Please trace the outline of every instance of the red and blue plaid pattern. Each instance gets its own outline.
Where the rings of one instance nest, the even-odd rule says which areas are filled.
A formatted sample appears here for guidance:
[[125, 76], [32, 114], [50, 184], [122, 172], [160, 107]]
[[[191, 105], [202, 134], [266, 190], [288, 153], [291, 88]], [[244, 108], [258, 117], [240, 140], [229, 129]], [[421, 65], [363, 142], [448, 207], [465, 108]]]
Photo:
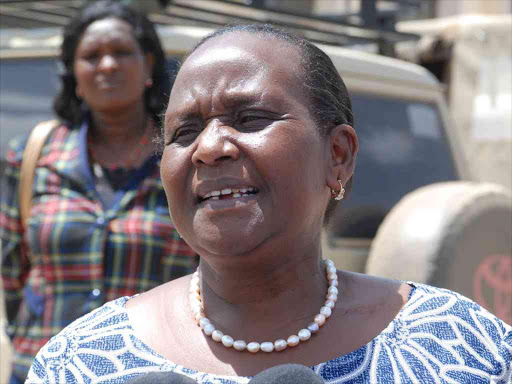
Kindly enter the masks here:
[[27, 139], [13, 140], [7, 155], [7, 165], [1, 185], [0, 212], [0, 238], [2, 242], [1, 269], [8, 322], [8, 334], [12, 339], [14, 350], [14, 372], [17, 377], [24, 379], [36, 353], [47, 341], [75, 319], [113, 299], [145, 291], [165, 282], [190, 273], [197, 265], [195, 254], [178, 235], [169, 217], [166, 197], [160, 180], [158, 160], [149, 161], [134, 178], [133, 182], [123, 190], [117, 192], [117, 203], [105, 208], [95, 188], [86, 152], [86, 125], [79, 129], [71, 129], [63, 125], [54, 130], [44, 147], [36, 169], [31, 216], [27, 222], [27, 230], [23, 232], [19, 217], [17, 191], [22, 153]]

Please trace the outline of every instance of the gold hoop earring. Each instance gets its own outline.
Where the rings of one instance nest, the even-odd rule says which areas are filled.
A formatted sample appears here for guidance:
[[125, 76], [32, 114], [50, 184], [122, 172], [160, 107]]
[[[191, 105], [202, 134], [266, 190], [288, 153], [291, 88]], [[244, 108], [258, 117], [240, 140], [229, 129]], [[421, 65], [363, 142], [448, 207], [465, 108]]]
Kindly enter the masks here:
[[334, 199], [338, 201], [343, 199], [345, 193], [345, 189], [343, 187], [341, 180], [337, 179], [339, 180], [337, 180], [340, 186], [340, 187], [339, 191], [334, 191], [336, 190], [331, 189], [331, 193]]

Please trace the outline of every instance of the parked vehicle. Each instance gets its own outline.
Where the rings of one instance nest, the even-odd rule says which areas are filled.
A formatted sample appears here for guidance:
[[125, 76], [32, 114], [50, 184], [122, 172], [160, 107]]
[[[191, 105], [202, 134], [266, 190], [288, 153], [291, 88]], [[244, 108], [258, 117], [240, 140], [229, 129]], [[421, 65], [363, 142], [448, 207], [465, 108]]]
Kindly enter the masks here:
[[[476, 300], [510, 323], [512, 318], [510, 303], [512, 298], [512, 248], [510, 236], [512, 229], [512, 205], [509, 192], [504, 188], [491, 184], [472, 183], [461, 152], [461, 141], [450, 123], [442, 87], [427, 70], [414, 64], [359, 51], [330, 46], [321, 46], [330, 56], [346, 82], [352, 98], [360, 149], [352, 193], [334, 214], [324, 239], [325, 255], [333, 259], [339, 268], [422, 282], [452, 289]], [[56, 59], [60, 38], [59, 29], [4, 31], [1, 36], [0, 117], [0, 155], [4, 157], [8, 140], [16, 135], [27, 134], [38, 121], [52, 118], [51, 103], [58, 84], [58, 66]], [[173, 72], [176, 68], [176, 63], [185, 56], [198, 40], [211, 30], [196, 27], [162, 26], [158, 29]]]

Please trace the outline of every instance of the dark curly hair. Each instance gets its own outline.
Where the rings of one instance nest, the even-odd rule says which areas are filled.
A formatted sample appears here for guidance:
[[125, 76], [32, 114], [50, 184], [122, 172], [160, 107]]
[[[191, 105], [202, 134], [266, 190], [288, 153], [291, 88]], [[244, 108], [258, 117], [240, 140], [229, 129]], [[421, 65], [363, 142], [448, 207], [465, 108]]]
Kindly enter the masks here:
[[[192, 53], [208, 41], [220, 36], [232, 33], [248, 33], [253, 35], [274, 38], [294, 46], [300, 53], [303, 83], [306, 95], [310, 98], [310, 112], [314, 118], [320, 133], [325, 136], [329, 134], [333, 128], [341, 124], [347, 124], [354, 127], [354, 119], [351, 101], [345, 84], [329, 56], [314, 44], [303, 38], [268, 24], [262, 25], [251, 24], [247, 25], [232, 25], [223, 27], [206, 36], [193, 48]], [[336, 206], [337, 201], [332, 198], [326, 210], [324, 224], [327, 224]], [[347, 197], [352, 188], [353, 180], [353, 175], [345, 185]]]
[[160, 41], [153, 25], [144, 15], [119, 2], [110, 0], [104, 1], [100, 0], [86, 5], [68, 24], [64, 29], [60, 60], [62, 65], [61, 78], [62, 85], [60, 91], [54, 99], [53, 108], [57, 116], [63, 120], [73, 125], [80, 124], [85, 117], [86, 108], [83, 107], [83, 101], [78, 98], [75, 92], [76, 84], [73, 67], [76, 50], [83, 33], [90, 24], [96, 21], [108, 18], [116, 18], [124, 21], [131, 25], [133, 30], [133, 35], [144, 53], [151, 53], [154, 59], [152, 76], [153, 86], [145, 90], [145, 105], [147, 110], [152, 116], [156, 123], [160, 125], [160, 117], [165, 109], [171, 86], [171, 81], [166, 69], [166, 59]]

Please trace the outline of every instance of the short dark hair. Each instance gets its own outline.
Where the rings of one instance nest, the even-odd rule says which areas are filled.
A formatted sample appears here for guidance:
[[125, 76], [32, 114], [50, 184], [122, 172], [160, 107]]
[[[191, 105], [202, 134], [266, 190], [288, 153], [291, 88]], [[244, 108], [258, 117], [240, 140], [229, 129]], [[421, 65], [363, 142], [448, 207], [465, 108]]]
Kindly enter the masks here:
[[70, 124], [79, 124], [85, 117], [82, 102], [75, 93], [76, 84], [73, 67], [76, 50], [83, 33], [90, 24], [96, 21], [108, 18], [115, 18], [126, 22], [132, 26], [134, 38], [138, 43], [142, 51], [153, 55], [153, 69], [152, 74], [153, 86], [146, 89], [144, 96], [146, 109], [152, 116], [156, 123], [160, 124], [160, 118], [165, 109], [171, 86], [171, 79], [166, 69], [166, 59], [160, 41], [153, 25], [144, 15], [117, 1], [107, 0], [99, 0], [86, 5], [64, 28], [60, 59], [62, 64], [61, 77], [62, 86], [60, 91], [55, 97], [53, 107], [57, 116]]
[[[303, 83], [305, 91], [311, 102], [310, 111], [317, 124], [320, 134], [327, 135], [331, 132], [333, 128], [341, 124], [347, 124], [354, 127], [354, 119], [351, 101], [345, 83], [328, 55], [315, 45], [304, 38], [267, 24], [262, 25], [252, 24], [246, 24], [225, 26], [206, 36], [193, 48], [192, 53], [208, 41], [220, 36], [232, 33], [248, 33], [277, 39], [293, 46], [298, 50], [301, 60]], [[337, 204], [337, 200], [331, 199], [326, 210], [324, 224], [327, 224]], [[347, 196], [352, 188], [353, 178], [352, 176], [345, 186]]]

